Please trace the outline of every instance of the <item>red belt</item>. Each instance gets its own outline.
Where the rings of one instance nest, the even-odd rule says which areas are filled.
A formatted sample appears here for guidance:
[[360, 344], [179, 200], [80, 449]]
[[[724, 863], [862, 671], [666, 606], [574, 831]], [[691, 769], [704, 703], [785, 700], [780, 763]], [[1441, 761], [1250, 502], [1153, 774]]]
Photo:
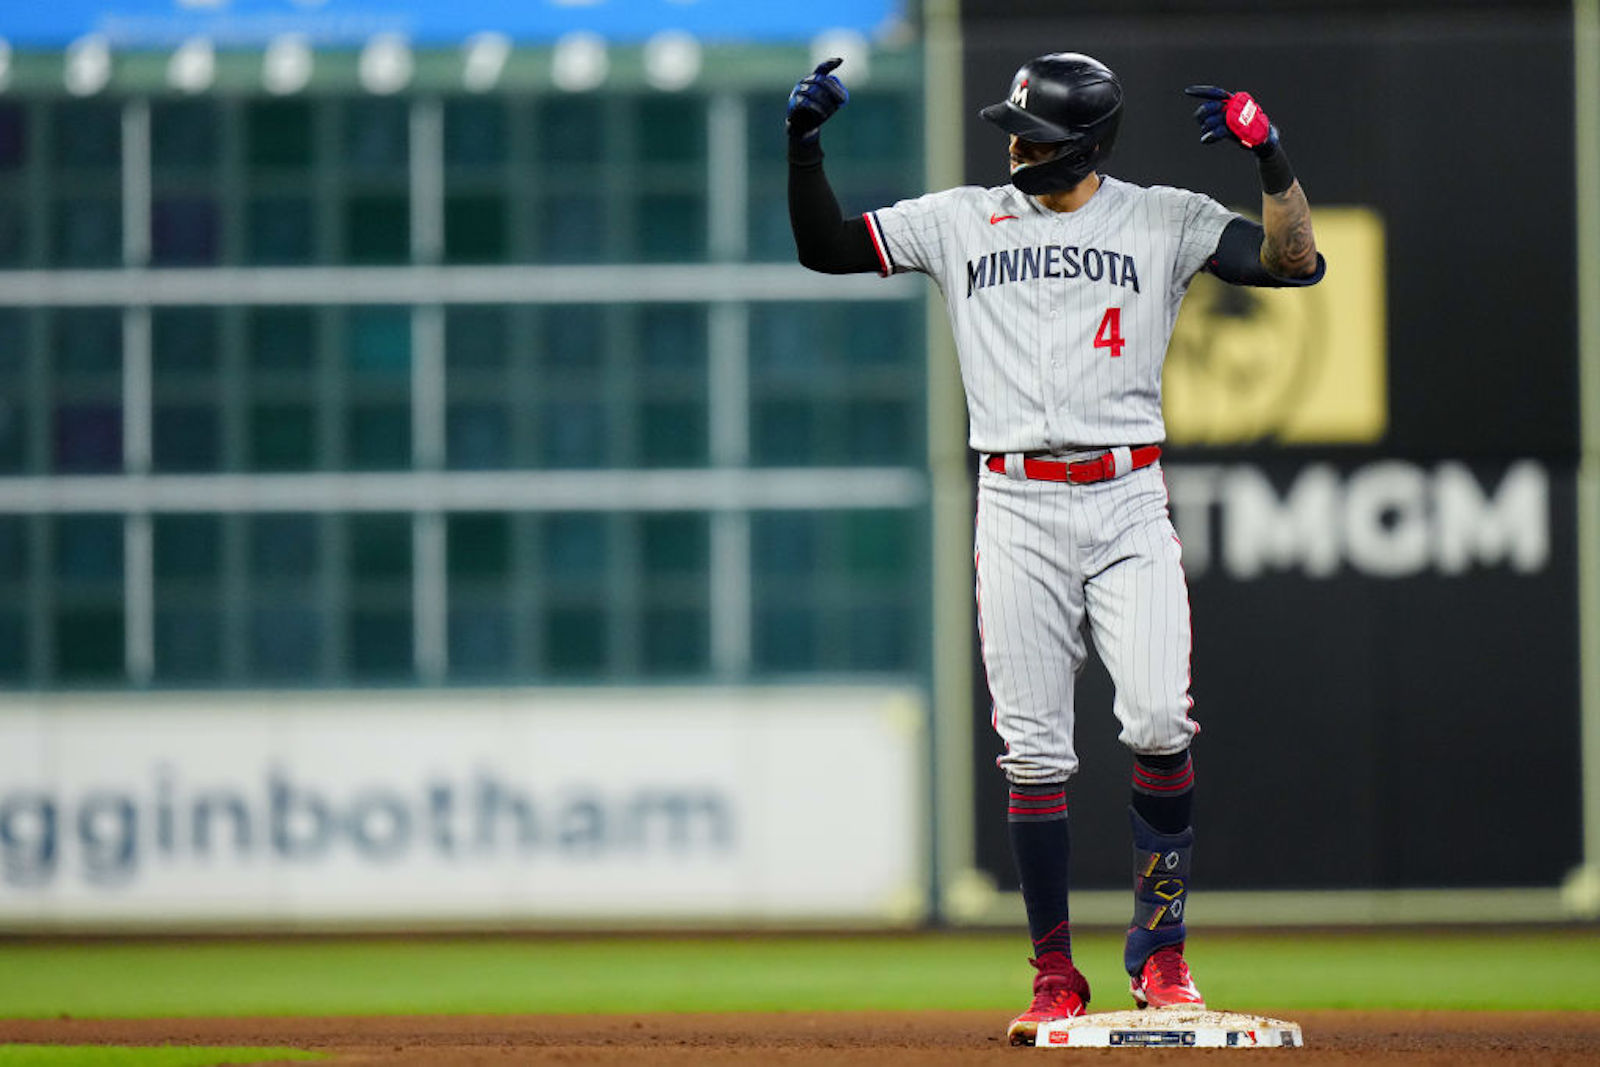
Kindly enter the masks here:
[[[1027, 479], [1082, 484], [1099, 482], [1150, 466], [1160, 457], [1161, 449], [1157, 444], [1131, 448], [1131, 465], [1127, 471], [1116, 470], [1113, 454], [1108, 451], [1095, 459], [1071, 463], [1060, 461], [1024, 457], [1022, 461], [1024, 475]], [[993, 454], [987, 458], [986, 465], [990, 471], [1006, 474], [1006, 457], [1002, 454]]]

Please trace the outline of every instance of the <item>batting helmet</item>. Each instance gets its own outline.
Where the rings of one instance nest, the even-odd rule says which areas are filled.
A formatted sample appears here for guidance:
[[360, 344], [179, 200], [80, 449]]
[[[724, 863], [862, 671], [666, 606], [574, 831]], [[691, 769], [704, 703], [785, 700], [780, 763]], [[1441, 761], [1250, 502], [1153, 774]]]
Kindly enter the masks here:
[[1008, 99], [980, 110], [980, 115], [1005, 131], [1032, 142], [1060, 145], [1045, 161], [1012, 167], [1011, 181], [1021, 191], [1032, 195], [1069, 189], [1077, 185], [1107, 157], [1114, 142], [1122, 114], [1123, 90], [1115, 74], [1101, 62], [1080, 53], [1061, 52], [1038, 57], [1023, 65], [1014, 75]]

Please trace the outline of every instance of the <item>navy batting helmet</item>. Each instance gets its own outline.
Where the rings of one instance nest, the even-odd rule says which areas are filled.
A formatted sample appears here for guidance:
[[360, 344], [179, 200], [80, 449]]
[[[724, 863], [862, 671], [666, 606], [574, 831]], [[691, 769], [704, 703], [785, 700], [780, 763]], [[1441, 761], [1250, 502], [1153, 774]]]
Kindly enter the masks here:
[[1065, 52], [1038, 57], [1023, 65], [1014, 75], [1008, 99], [980, 110], [981, 116], [1007, 132], [1036, 143], [1059, 144], [1057, 151], [1044, 161], [1012, 168], [1011, 181], [1022, 192], [1034, 195], [1073, 188], [1106, 158], [1115, 140], [1122, 113], [1123, 90], [1115, 74], [1102, 63], [1084, 54]]

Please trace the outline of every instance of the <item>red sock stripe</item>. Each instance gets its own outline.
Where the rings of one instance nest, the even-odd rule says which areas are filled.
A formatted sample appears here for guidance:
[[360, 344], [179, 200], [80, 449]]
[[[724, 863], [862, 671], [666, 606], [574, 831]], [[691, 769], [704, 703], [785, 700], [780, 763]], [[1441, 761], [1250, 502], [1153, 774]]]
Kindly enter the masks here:
[[1182, 767], [1168, 774], [1159, 774], [1136, 764], [1133, 775], [1133, 783], [1136, 788], [1155, 793], [1176, 793], [1192, 788], [1194, 784], [1194, 774], [1192, 762], [1186, 762]]
[[1067, 810], [1066, 795], [1064, 790], [1045, 794], [1023, 793], [1012, 790], [1009, 795], [1008, 815], [1043, 815], [1058, 814]]
[[1062, 813], [1068, 810], [1068, 804], [1062, 803], [1057, 806], [1049, 807], [1019, 807], [1013, 806], [1008, 808], [1008, 815], [1042, 815]]

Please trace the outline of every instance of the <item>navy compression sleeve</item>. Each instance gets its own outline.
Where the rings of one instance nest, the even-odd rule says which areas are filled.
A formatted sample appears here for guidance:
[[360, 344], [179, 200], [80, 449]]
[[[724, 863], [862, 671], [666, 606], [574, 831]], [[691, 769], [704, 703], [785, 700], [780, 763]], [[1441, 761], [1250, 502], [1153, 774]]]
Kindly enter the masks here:
[[788, 203], [791, 226], [800, 263], [811, 270], [833, 274], [877, 272], [882, 268], [865, 222], [859, 217], [845, 220], [823, 169], [821, 147], [814, 141], [808, 144], [791, 143], [789, 155]]

